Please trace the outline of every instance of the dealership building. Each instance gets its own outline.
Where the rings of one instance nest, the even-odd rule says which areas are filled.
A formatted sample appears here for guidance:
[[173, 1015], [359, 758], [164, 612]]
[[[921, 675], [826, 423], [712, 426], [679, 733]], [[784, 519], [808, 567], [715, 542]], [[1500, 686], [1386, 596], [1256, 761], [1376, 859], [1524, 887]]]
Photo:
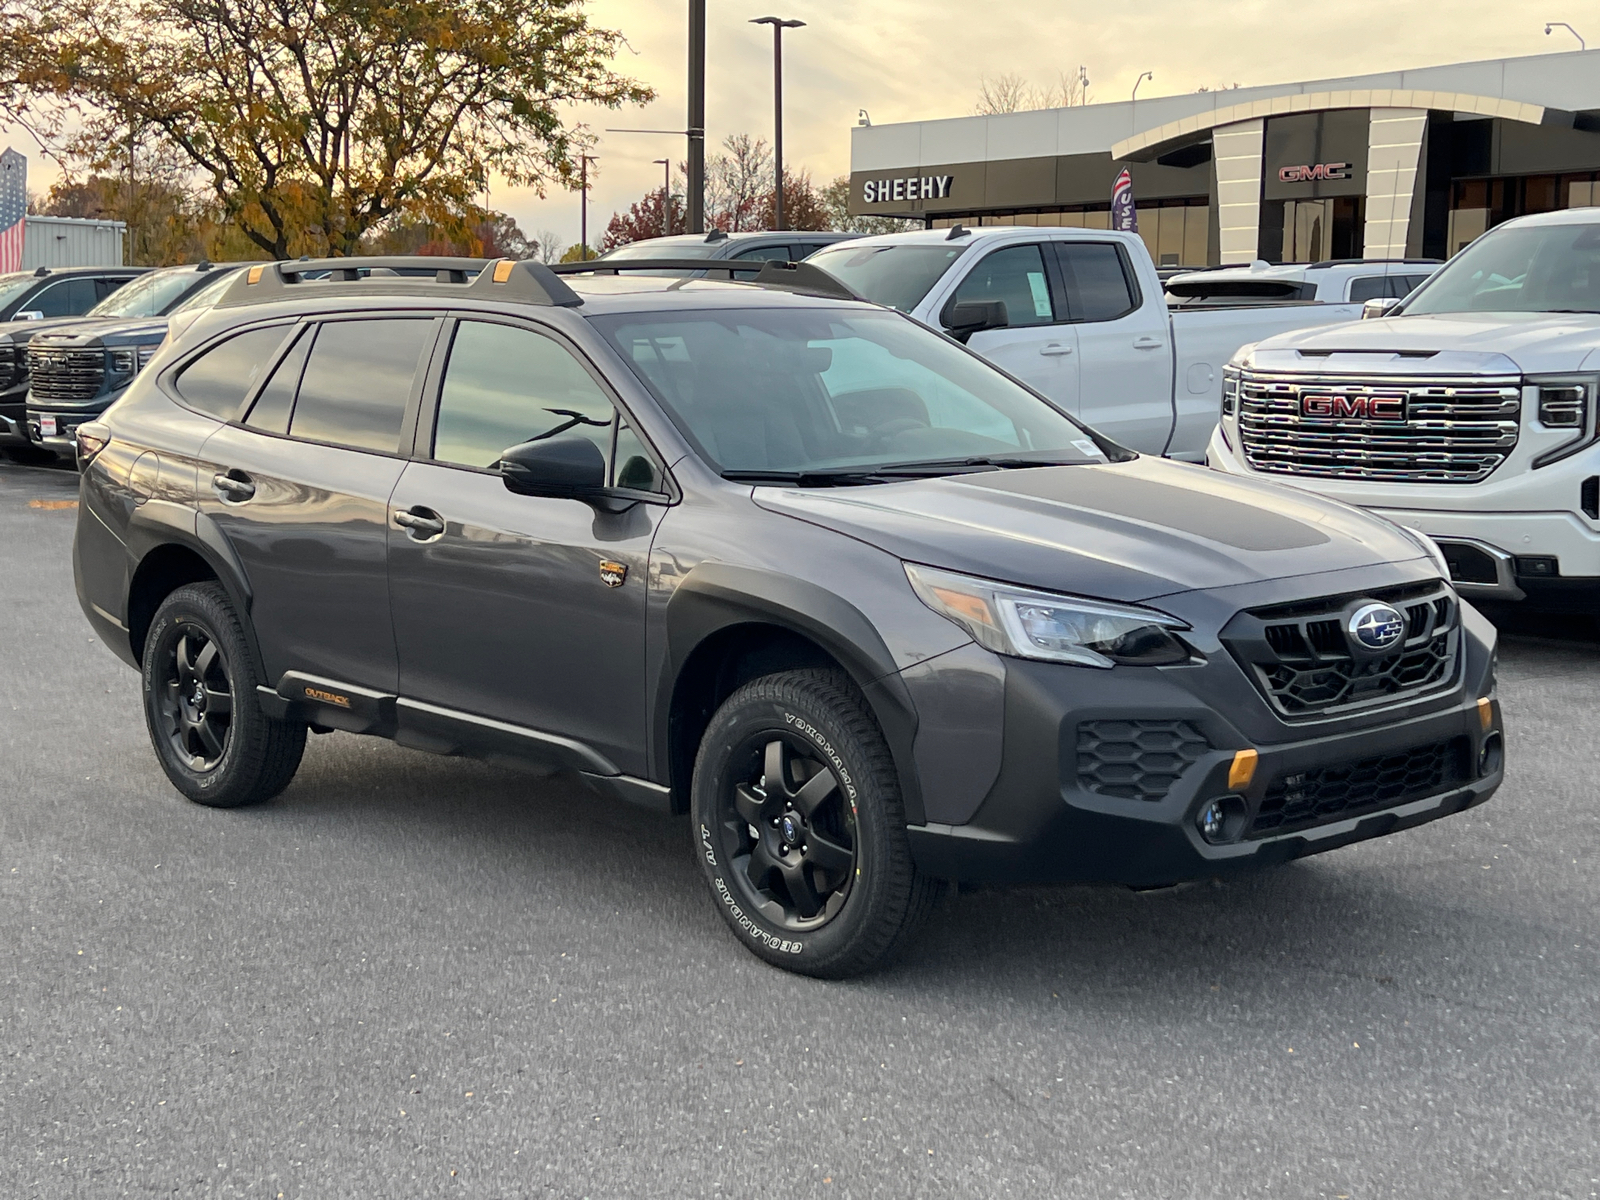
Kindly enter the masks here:
[[1139, 228], [1159, 266], [1449, 256], [1493, 225], [1518, 215], [1600, 203], [1600, 53], [1599, 49], [1448, 65], [1370, 75], [1005, 114], [856, 127], [852, 132], [850, 212], [914, 218], [936, 227], [950, 224], [1109, 227], [1112, 184], [1125, 167], [1132, 178]]

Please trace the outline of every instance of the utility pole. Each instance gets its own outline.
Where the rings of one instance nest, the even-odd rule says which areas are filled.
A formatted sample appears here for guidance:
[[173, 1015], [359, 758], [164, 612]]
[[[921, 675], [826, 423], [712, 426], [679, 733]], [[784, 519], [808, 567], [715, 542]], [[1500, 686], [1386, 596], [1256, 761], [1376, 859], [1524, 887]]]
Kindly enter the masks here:
[[586, 154], [580, 154], [580, 188], [581, 194], [580, 217], [580, 230], [581, 258], [586, 261], [589, 256], [588, 252], [587, 227], [587, 169], [589, 162], [594, 161], [594, 156]]
[[662, 165], [664, 169], [663, 206], [663, 236], [671, 236], [670, 191], [670, 158], [661, 160], [653, 160], [653, 165]]
[[706, 0], [689, 0], [688, 59], [688, 91], [686, 204], [688, 231], [692, 233], [704, 233], [705, 156], [705, 42]]
[[784, 177], [783, 172], [782, 35], [782, 29], [803, 27], [806, 23], [798, 20], [767, 16], [753, 19], [749, 23], [772, 25], [774, 35], [774, 84], [775, 106], [774, 145], [775, 177], [775, 200], [774, 222], [775, 228], [780, 231], [784, 229], [783, 202]]

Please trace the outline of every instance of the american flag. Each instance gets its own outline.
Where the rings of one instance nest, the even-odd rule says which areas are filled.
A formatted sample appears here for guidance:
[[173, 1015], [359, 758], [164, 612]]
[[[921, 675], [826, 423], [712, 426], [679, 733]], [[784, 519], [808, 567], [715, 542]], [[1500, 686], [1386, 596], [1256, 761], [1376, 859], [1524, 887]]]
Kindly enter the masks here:
[[26, 157], [8, 147], [0, 156], [0, 273], [14, 272], [21, 269], [26, 221]]

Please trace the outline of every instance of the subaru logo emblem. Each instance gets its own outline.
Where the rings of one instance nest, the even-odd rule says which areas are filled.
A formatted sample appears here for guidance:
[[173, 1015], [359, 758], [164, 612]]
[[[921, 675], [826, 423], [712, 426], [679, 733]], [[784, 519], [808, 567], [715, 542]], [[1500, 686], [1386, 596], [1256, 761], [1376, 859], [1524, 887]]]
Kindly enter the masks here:
[[1396, 609], [1384, 603], [1371, 603], [1362, 606], [1353, 613], [1349, 619], [1347, 628], [1350, 636], [1359, 648], [1375, 652], [1389, 649], [1402, 639], [1405, 628], [1405, 619]]

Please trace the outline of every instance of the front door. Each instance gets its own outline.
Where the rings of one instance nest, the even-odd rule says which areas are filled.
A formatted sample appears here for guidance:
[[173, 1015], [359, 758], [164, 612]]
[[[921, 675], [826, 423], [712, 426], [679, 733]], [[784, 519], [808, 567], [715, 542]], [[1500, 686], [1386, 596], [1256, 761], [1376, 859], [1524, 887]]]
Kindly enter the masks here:
[[1173, 360], [1169, 317], [1159, 297], [1143, 300], [1125, 250], [1115, 242], [1064, 241], [1056, 244], [1069, 309], [1077, 335], [1080, 400], [1074, 411], [1082, 421], [1127, 447], [1144, 453], [1161, 454], [1168, 444], [1174, 421], [1172, 384]]
[[[664, 475], [588, 365], [554, 335], [517, 323], [462, 319], [453, 329], [430, 437], [420, 436], [418, 458], [407, 466], [392, 497], [389, 542], [390, 594], [399, 659], [403, 725], [409, 701], [429, 706], [420, 716], [438, 718], [442, 709], [582, 743], [627, 774], [644, 773], [644, 638], [648, 551], [657, 525]], [[619, 513], [601, 512], [578, 500], [523, 496], [508, 491], [495, 465], [504, 449], [523, 442], [576, 433], [592, 438], [602, 450], [616, 486], [636, 491], [642, 501]]]
[[[389, 613], [386, 544], [389, 498], [405, 464], [399, 456], [402, 428], [419, 369], [439, 324], [437, 319], [408, 317], [333, 321], [303, 330], [272, 372], [242, 424], [225, 426], [204, 445], [200, 484], [204, 507], [241, 563], [254, 596], [250, 614], [273, 687], [290, 671], [388, 694], [394, 693], [398, 670]], [[207, 362], [203, 357], [177, 377], [180, 393], [188, 376]]]
[[1041, 393], [1067, 411], [1075, 411], [1079, 386], [1079, 344], [1077, 333], [1060, 309], [1058, 289], [1051, 288], [1051, 274], [1042, 245], [1030, 244], [1004, 247], [979, 259], [959, 284], [946, 307], [966, 301], [1004, 301], [1007, 312], [1007, 328], [975, 332], [968, 341], [969, 348]]

